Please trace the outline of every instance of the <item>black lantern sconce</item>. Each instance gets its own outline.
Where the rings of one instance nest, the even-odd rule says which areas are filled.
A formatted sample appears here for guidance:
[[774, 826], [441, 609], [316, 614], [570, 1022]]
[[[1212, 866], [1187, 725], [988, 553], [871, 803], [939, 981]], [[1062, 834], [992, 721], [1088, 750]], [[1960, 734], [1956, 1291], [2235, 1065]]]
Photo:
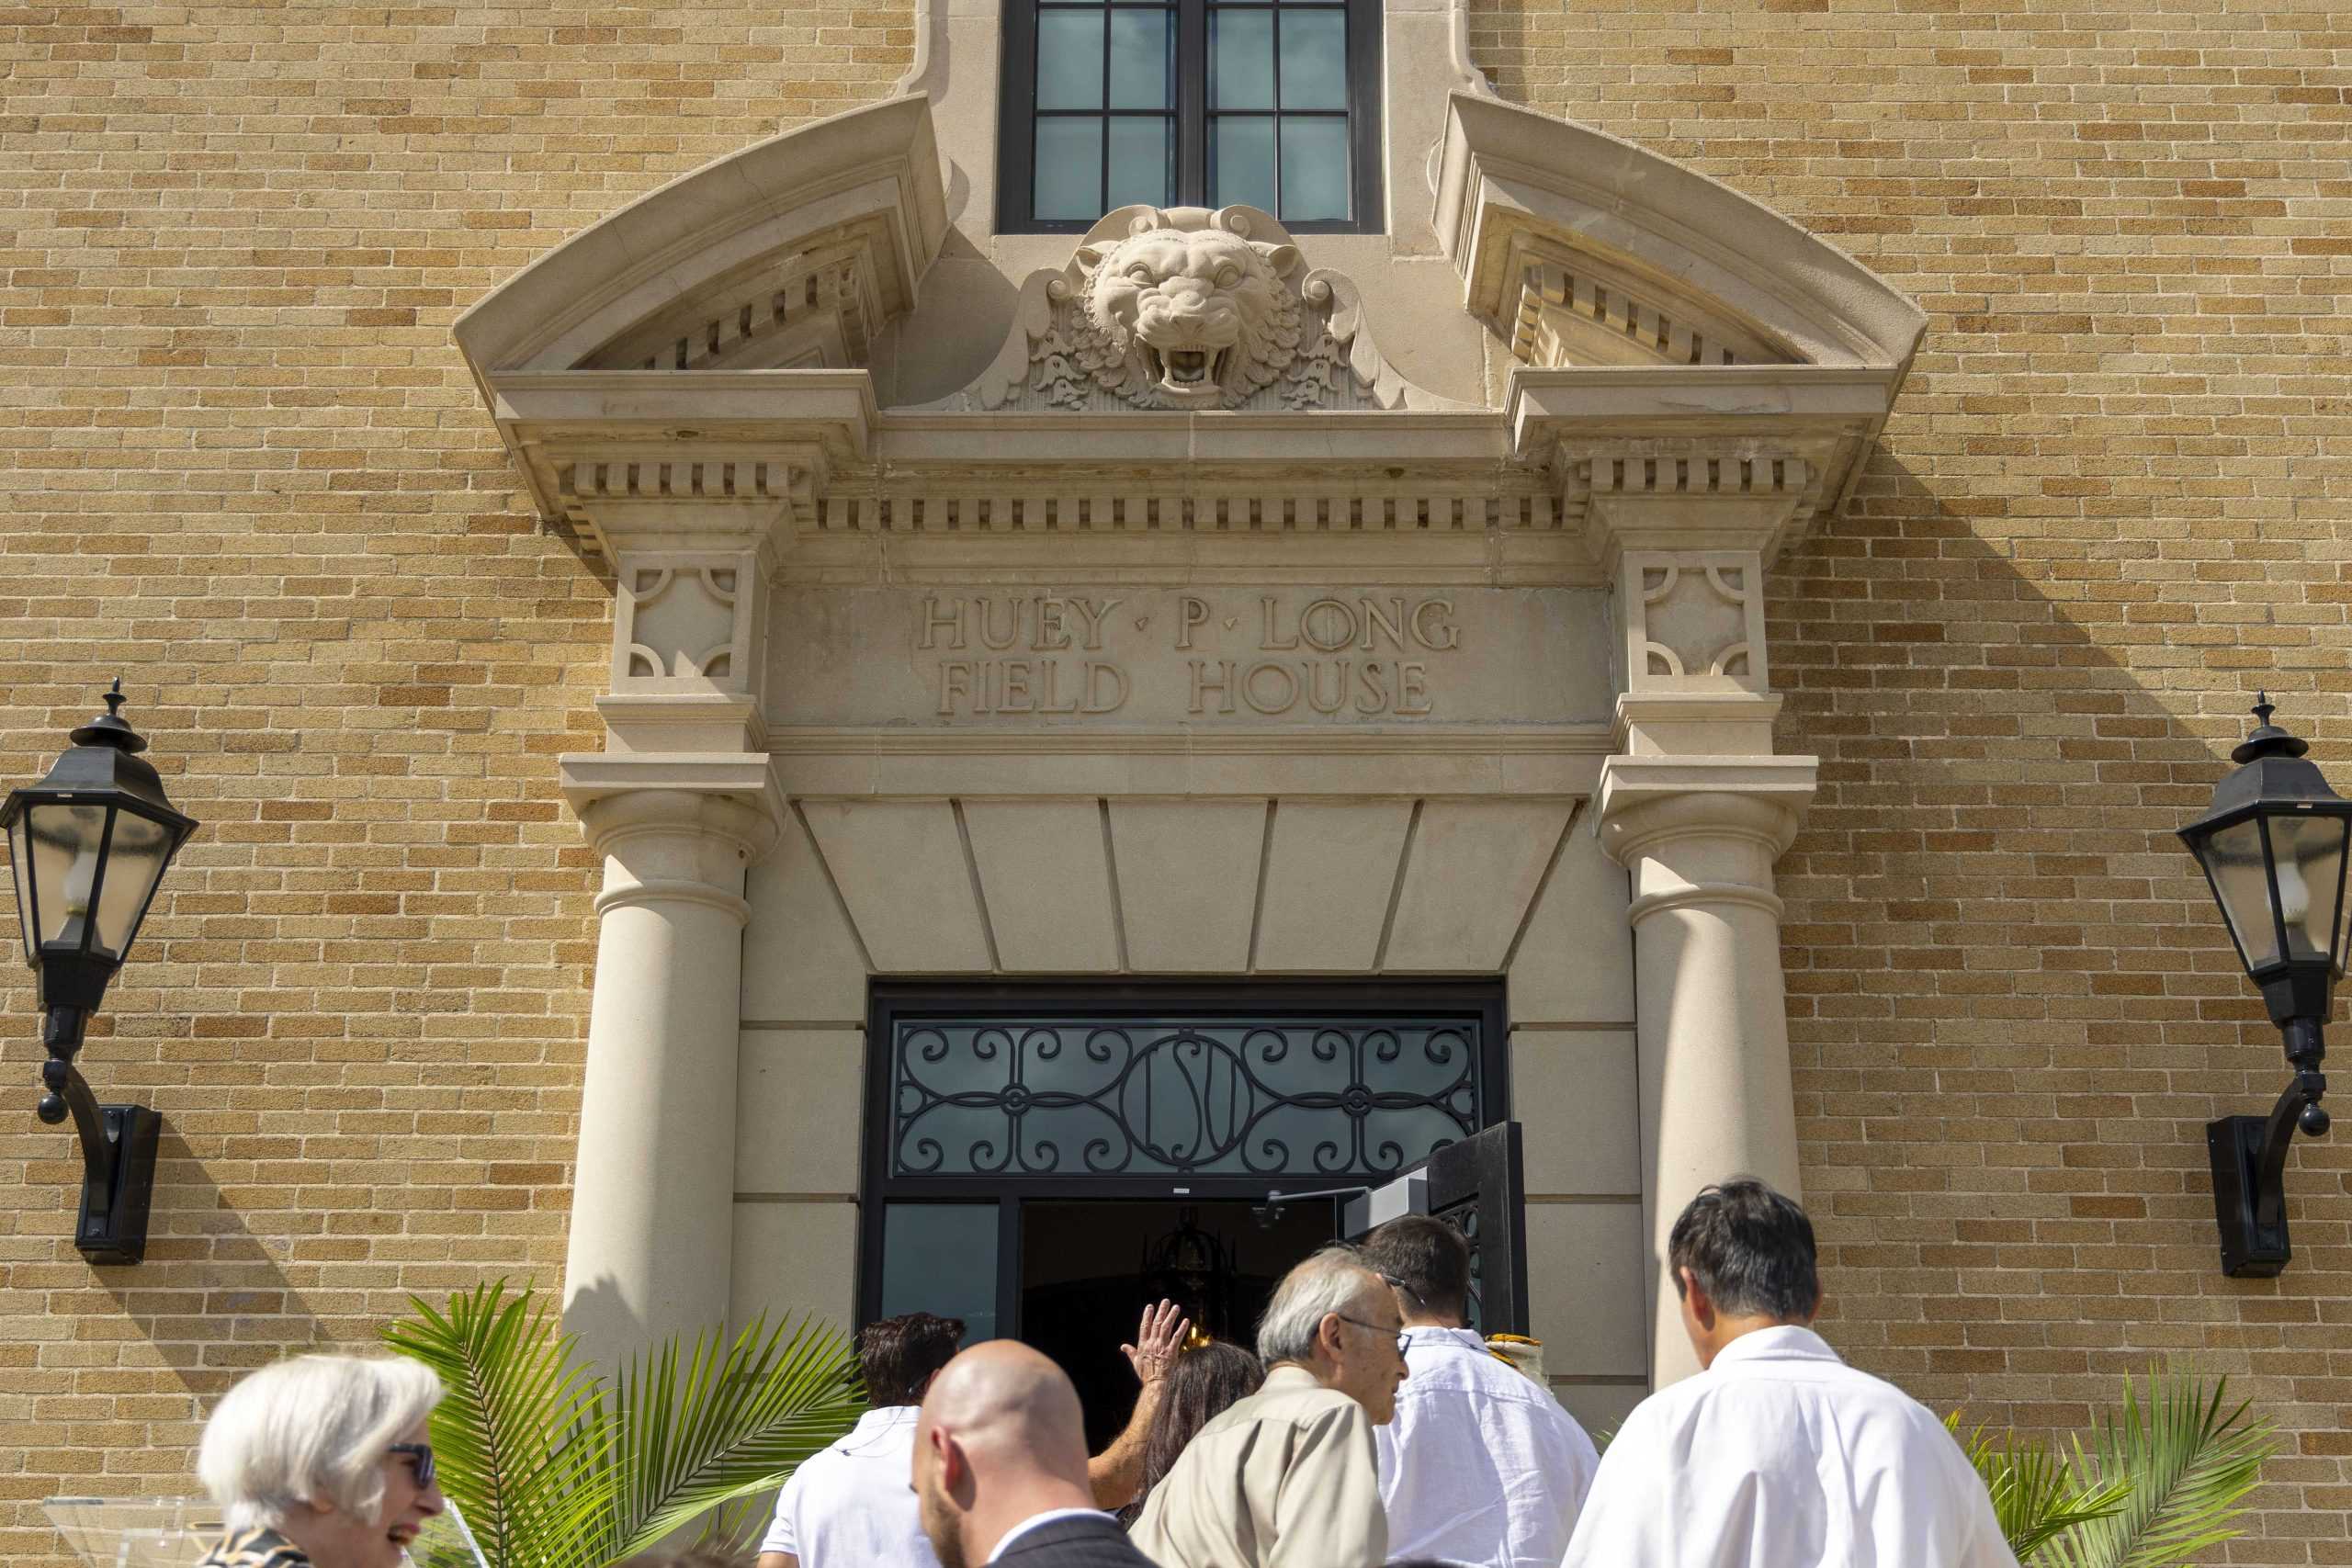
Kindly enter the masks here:
[[2344, 972], [2346, 957], [2345, 881], [2347, 840], [2352, 839], [2352, 803], [2333, 792], [2317, 766], [2304, 760], [2308, 743], [2269, 722], [2274, 709], [2264, 693], [2253, 710], [2260, 725], [2231, 755], [2239, 767], [2217, 784], [2209, 812], [2178, 832], [2205, 872], [2247, 974], [2261, 992], [2272, 1021], [2281, 1030], [2292, 1079], [2267, 1116], [2235, 1115], [2211, 1121], [2207, 1129], [2224, 1272], [2230, 1276], [2271, 1277], [2282, 1271], [2291, 1258], [2283, 1198], [2283, 1169], [2293, 1133], [2324, 1135], [2332, 1119], [2320, 1102], [2327, 1086], [2320, 1069], [2333, 982]]
[[123, 697], [117, 679], [104, 716], [70, 732], [74, 743], [39, 784], [11, 791], [0, 811], [0, 828], [7, 836], [27, 964], [37, 971], [47, 1059], [40, 1073], [46, 1092], [36, 1109], [40, 1121], [53, 1125], [74, 1117], [84, 1157], [85, 1182], [74, 1237], [76, 1247], [94, 1264], [135, 1264], [143, 1257], [161, 1116], [136, 1105], [99, 1105], [74, 1064], [88, 1020], [132, 944], [171, 859], [198, 824], [169, 805], [155, 768], [137, 756], [147, 745], [119, 715]]

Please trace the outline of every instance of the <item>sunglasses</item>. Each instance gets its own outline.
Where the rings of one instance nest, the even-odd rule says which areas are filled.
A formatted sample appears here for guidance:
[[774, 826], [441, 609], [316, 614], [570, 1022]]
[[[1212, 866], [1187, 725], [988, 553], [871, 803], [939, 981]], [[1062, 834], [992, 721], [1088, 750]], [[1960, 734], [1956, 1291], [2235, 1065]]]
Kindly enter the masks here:
[[415, 1483], [420, 1487], [431, 1486], [435, 1482], [435, 1465], [434, 1451], [430, 1443], [395, 1443], [388, 1446], [390, 1455], [410, 1459], [413, 1464]]

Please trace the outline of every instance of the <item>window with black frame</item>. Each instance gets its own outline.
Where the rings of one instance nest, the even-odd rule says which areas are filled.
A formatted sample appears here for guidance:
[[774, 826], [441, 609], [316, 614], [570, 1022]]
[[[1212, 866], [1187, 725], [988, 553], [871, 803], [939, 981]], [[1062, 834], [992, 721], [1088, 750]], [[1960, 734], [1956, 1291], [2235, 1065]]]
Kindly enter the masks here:
[[1007, 0], [1003, 107], [1000, 138], [1000, 228], [1007, 231], [1082, 231], [1107, 211], [1130, 204], [1259, 207], [1295, 231], [1372, 231], [1381, 228], [1378, 81], [1378, 12], [1372, 0]]

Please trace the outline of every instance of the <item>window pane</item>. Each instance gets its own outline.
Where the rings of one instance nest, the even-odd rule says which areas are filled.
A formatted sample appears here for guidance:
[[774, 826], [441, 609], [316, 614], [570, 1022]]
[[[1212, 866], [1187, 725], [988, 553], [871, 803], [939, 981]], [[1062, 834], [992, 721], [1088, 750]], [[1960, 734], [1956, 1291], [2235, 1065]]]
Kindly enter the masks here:
[[1137, 202], [1164, 207], [1173, 203], [1172, 121], [1163, 118], [1115, 117], [1110, 120], [1110, 185], [1104, 211]]
[[1273, 119], [1270, 117], [1227, 117], [1215, 118], [1211, 157], [1209, 201], [1213, 207], [1245, 203], [1271, 211], [1274, 210]]
[[1283, 13], [1280, 22], [1281, 107], [1284, 109], [1347, 109], [1347, 106], [1345, 13], [1334, 10], [1293, 10]]
[[1041, 220], [1092, 220], [1104, 211], [1101, 197], [1102, 120], [1094, 117], [1045, 117], [1036, 121], [1034, 216]]
[[967, 1328], [962, 1344], [967, 1346], [999, 1337], [996, 1319], [998, 1209], [995, 1203], [971, 1204], [893, 1202], [885, 1207], [882, 1283], [878, 1316], [892, 1317], [919, 1310], [962, 1319]]
[[1275, 107], [1273, 89], [1273, 18], [1271, 12], [1216, 9], [1210, 15], [1211, 66], [1208, 106], [1212, 109], [1270, 109]]
[[2265, 863], [2259, 820], [2249, 818], [2216, 832], [2209, 839], [2204, 857], [2206, 867], [2249, 968], [2273, 963], [2280, 956], [2276, 919], [2271, 909], [2268, 870]]
[[1349, 154], [1346, 119], [1338, 118], [1284, 118], [1281, 124], [1283, 207], [1279, 216], [1287, 220], [1339, 220], [1349, 216]]
[[1100, 108], [1102, 104], [1102, 63], [1104, 12], [1092, 9], [1043, 8], [1038, 12], [1036, 102], [1039, 108]]
[[[126, 953], [148, 898], [162, 875], [172, 836], [163, 825], [127, 810], [118, 810], [96, 907], [97, 944], [119, 957]], [[2330, 883], [2328, 912], [2333, 912], [2333, 886]]]
[[1114, 108], [1166, 108], [1171, 106], [1174, 13], [1168, 10], [1125, 10], [1112, 14], [1110, 34], [1110, 106]]

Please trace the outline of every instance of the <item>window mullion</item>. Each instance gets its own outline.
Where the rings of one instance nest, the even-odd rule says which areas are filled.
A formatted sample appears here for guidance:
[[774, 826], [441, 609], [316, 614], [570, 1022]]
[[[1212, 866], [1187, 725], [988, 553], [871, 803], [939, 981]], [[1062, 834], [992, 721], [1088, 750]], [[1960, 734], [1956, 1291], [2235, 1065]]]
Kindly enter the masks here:
[[1207, 0], [1177, 0], [1178, 25], [1177, 119], [1178, 162], [1177, 200], [1180, 205], [1207, 206], [1206, 178], [1208, 123], [1206, 105], [1208, 71]]
[[1282, 39], [1283, 20], [1277, 6], [1270, 15], [1270, 39], [1272, 42], [1272, 81], [1271, 155], [1272, 162], [1273, 212], [1279, 220], [1284, 209], [1283, 142], [1283, 104], [1282, 74]]
[[1112, 86], [1112, 17], [1110, 6], [1106, 3], [1102, 8], [1102, 38], [1098, 123], [1099, 151], [1098, 192], [1095, 206], [1098, 213], [1107, 210], [1113, 134], [1111, 108]]

